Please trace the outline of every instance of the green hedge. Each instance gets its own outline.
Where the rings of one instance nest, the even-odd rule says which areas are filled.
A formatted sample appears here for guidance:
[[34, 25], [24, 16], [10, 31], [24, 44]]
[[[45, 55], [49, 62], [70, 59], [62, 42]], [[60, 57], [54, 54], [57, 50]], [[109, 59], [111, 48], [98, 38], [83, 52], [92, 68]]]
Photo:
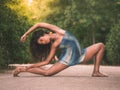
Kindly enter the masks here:
[[109, 34], [107, 39], [108, 39], [106, 44], [107, 52], [107, 57], [111, 64], [114, 65], [120, 65], [120, 21], [119, 23], [113, 26], [113, 28], [112, 28], [110, 33]]
[[[28, 52], [29, 48], [25, 46], [29, 45], [28, 44], [28, 42], [27, 42], [24, 44], [21, 43], [20, 40], [21, 35], [30, 27], [30, 21], [28, 17], [23, 15], [19, 14], [20, 10], [15, 7], [18, 5], [18, 3], [13, 2], [16, 0], [2, 0], [1, 2], [0, 0], [1, 5], [0, 6], [0, 68], [2, 67], [6, 67], [8, 64], [13, 63], [28, 63], [30, 58], [29, 59], [29, 54]], [[9, 5], [13, 5], [13, 6], [11, 9]], [[23, 6], [22, 8], [21, 6], [21, 10], [24, 10]], [[19, 0], [15, 1], [18, 2]], [[15, 4], [16, 6], [14, 6]]]

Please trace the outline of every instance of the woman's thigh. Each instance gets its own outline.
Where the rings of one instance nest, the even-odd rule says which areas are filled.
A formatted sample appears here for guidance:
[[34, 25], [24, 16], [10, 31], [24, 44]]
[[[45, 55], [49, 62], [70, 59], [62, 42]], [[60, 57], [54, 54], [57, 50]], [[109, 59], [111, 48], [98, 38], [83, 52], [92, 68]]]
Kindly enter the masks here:
[[101, 43], [96, 43], [98, 44], [94, 44], [86, 48], [86, 53], [85, 58], [83, 62], [86, 62], [93, 58], [100, 49], [100, 46], [103, 44]]

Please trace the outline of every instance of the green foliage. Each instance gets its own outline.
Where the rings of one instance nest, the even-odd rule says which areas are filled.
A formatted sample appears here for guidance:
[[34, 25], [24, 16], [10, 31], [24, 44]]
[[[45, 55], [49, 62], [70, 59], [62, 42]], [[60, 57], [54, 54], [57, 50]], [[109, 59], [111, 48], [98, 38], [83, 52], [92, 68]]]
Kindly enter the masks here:
[[[101, 42], [105, 43], [105, 37], [109, 32], [111, 27], [117, 19], [116, 18], [118, 15], [119, 10], [118, 8], [115, 0], [103, 0], [105, 1], [99, 0], [65, 0], [67, 1], [62, 0], [58, 0], [56, 1], [51, 1], [51, 3], [49, 5], [49, 9], [52, 9], [53, 11], [53, 12], [48, 14], [47, 17], [41, 19], [43, 20], [40, 21], [45, 21], [50, 23], [55, 24], [58, 26], [62, 27], [63, 29], [68, 30], [74, 34], [76, 35], [76, 36], [79, 40], [84, 46], [88, 46], [88, 45], [92, 44], [94, 38], [95, 40], [95, 42]], [[65, 2], [64, 4], [62, 3]], [[102, 37], [100, 36], [103, 35]], [[117, 14], [114, 14], [115, 13]]]
[[110, 32], [108, 36], [106, 45], [107, 47], [107, 55], [108, 59], [112, 65], [120, 65], [120, 39], [119, 41], [120, 37], [120, 21], [118, 24], [114, 25]]
[[[25, 44], [20, 43], [19, 38], [20, 40], [21, 35], [23, 35], [25, 31], [27, 31], [30, 26], [37, 22], [46, 22], [57, 25], [58, 26], [73, 33], [78, 39], [80, 42], [82, 46], [86, 47], [95, 42], [101, 42], [106, 43], [106, 37], [109, 33], [109, 36], [107, 42], [107, 49], [106, 51], [108, 55], [106, 56], [110, 57], [110, 55], [114, 55], [114, 56], [118, 57], [117, 53], [112, 54], [112, 49], [110, 49], [111, 45], [110, 42], [113, 42], [111, 37], [113, 34], [112, 35], [112, 30], [114, 31], [118, 26], [118, 21], [120, 17], [120, 16], [119, 12], [120, 8], [119, 0], [33, 0], [32, 3], [28, 3], [29, 0], [1, 0], [0, 3], [0, 67], [2, 66], [6, 66], [10, 63], [26, 63], [30, 62], [29, 47], [28, 49], [29, 40], [29, 36], [27, 42], [23, 43]], [[112, 59], [109, 58], [111, 63], [115, 63], [116, 58]], [[116, 41], [115, 44], [119, 45]], [[116, 33], [119, 32], [117, 29]], [[111, 27], [115, 26], [114, 27], [114, 28]], [[114, 46], [117, 47], [116, 45]]]
[[12, 1], [7, 0], [3, 0], [2, 2], [1, 0], [0, 11], [1, 13], [0, 18], [0, 22], [1, 20], [0, 25], [0, 67], [5, 66], [6, 66], [11, 63], [24, 63], [28, 62], [29, 59], [28, 54], [28, 48], [25, 46], [29, 43], [22, 44], [21, 42], [20, 44], [20, 38], [23, 33], [27, 30], [30, 25], [29, 19], [27, 15], [23, 15], [19, 13], [22, 12], [23, 12], [25, 8], [21, 6], [22, 7], [17, 8], [19, 3], [20, 3], [20, 0], [10, 0]]

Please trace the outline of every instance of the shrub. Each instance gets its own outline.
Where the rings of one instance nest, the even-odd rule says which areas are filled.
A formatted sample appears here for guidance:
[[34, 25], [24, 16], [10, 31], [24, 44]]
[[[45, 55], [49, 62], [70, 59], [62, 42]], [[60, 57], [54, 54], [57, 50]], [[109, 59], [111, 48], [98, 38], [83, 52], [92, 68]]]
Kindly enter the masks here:
[[113, 28], [111, 30], [110, 34], [109, 34], [107, 39], [108, 39], [106, 43], [107, 48], [106, 46], [107, 52], [107, 57], [111, 64], [114, 65], [120, 65], [120, 21], [117, 25], [113, 26]]

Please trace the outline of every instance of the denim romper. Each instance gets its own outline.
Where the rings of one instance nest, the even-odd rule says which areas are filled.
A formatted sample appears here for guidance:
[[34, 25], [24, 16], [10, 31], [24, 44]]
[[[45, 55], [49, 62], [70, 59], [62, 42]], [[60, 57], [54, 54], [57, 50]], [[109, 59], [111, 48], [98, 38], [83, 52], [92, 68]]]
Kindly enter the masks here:
[[82, 50], [78, 41], [72, 34], [66, 31], [64, 36], [59, 47], [60, 48], [64, 49], [62, 50], [62, 54], [60, 55], [59, 62], [68, 66], [72, 66], [80, 63], [84, 60], [86, 51], [86, 49], [84, 49]]

